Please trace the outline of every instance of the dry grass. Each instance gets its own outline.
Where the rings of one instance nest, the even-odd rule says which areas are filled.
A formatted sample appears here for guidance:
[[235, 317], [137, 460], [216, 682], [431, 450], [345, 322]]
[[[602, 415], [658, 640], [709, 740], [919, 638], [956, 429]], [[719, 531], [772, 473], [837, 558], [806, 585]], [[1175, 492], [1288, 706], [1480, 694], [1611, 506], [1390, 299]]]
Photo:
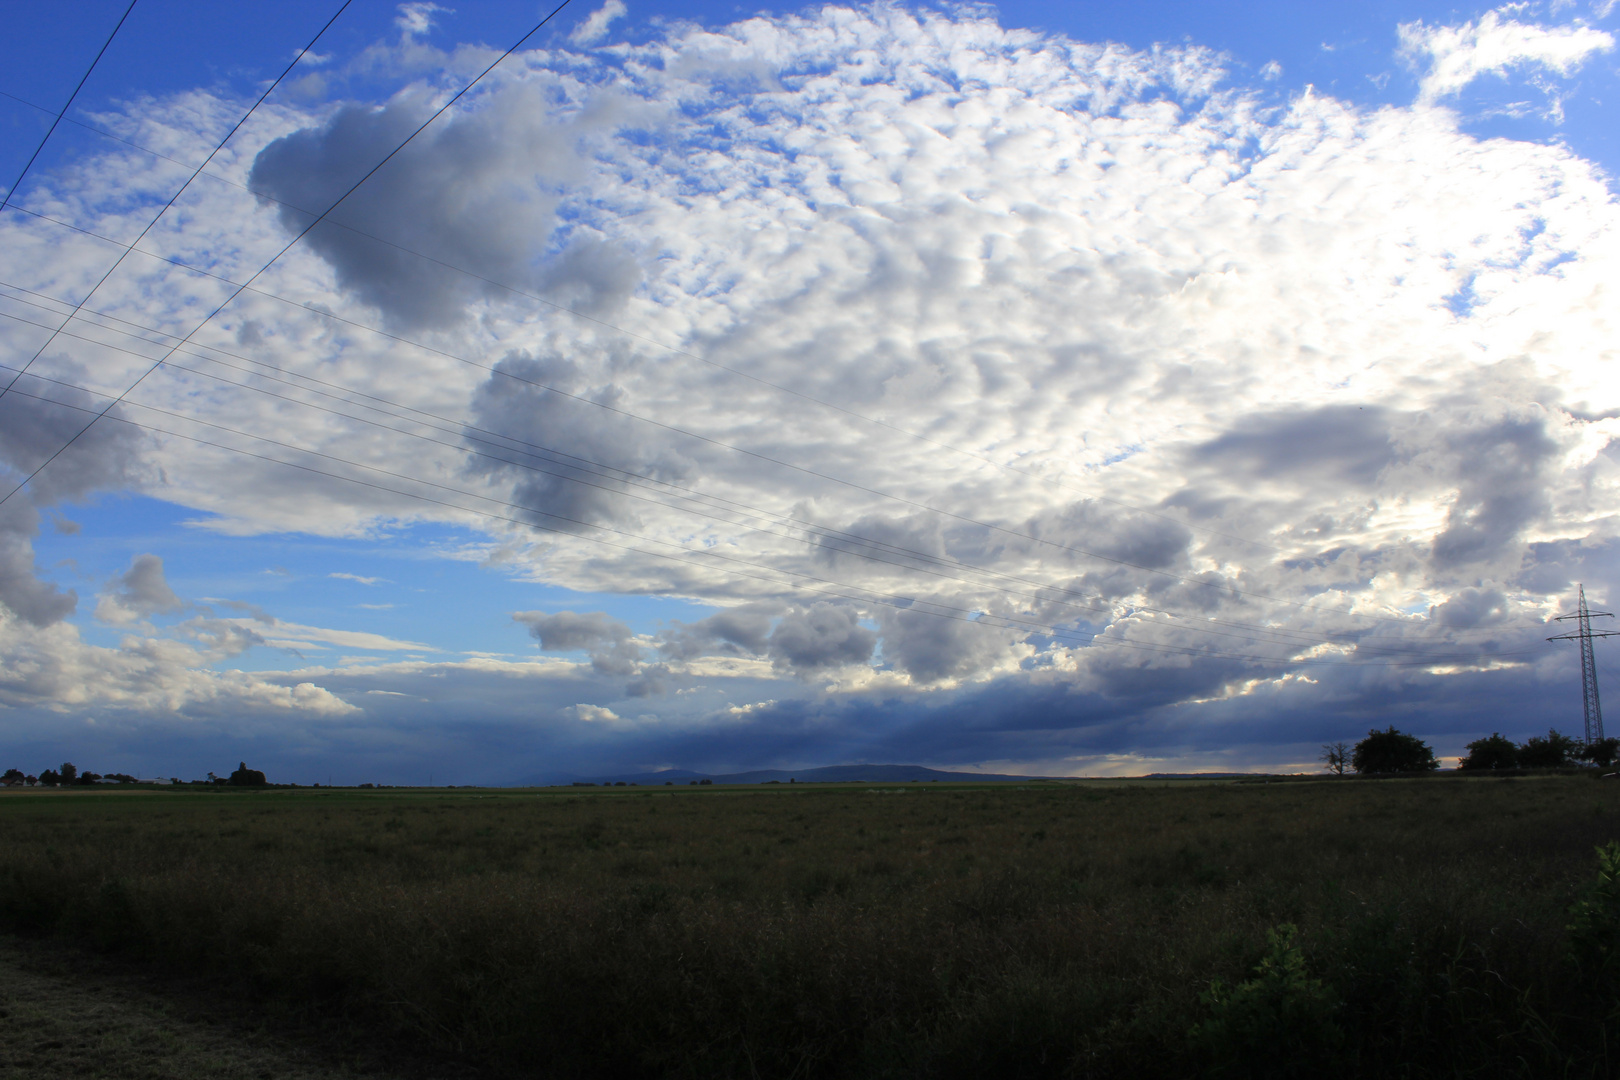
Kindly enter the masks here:
[[[1545, 779], [1218, 784], [931, 785], [610, 790], [520, 793], [291, 792], [25, 793], [0, 799], [0, 921], [17, 932], [62, 935], [187, 971], [224, 972], [286, 1011], [307, 1010], [514, 1074], [577, 1076], [1180, 1076], [1229, 1068], [1236, 1075], [1607, 1075], [1616, 1001], [1579, 980], [1564, 938], [1565, 910], [1594, 873], [1593, 847], [1620, 836], [1620, 785], [1559, 776]], [[1294, 923], [1319, 1014], [1299, 1011], [1261, 986], [1259, 1020], [1232, 1012], [1197, 1040], [1188, 1031], [1218, 1010], [1205, 995], [1213, 979], [1241, 985], [1267, 950], [1267, 931]], [[1292, 1015], [1317, 1015], [1321, 1028], [1279, 1048], [1265, 1024]]]

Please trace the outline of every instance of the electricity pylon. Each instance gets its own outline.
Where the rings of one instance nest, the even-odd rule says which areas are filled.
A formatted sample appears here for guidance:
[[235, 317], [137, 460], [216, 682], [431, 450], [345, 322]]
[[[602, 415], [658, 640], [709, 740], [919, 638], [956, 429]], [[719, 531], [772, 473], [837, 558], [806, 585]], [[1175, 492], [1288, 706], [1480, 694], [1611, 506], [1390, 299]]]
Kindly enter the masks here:
[[1577, 611], [1556, 617], [1555, 621], [1577, 620], [1577, 627], [1574, 631], [1548, 638], [1549, 641], [1576, 640], [1580, 645], [1585, 731], [1585, 740], [1589, 744], [1602, 740], [1604, 735], [1592, 640], [1599, 637], [1620, 636], [1620, 630], [1592, 630], [1590, 620], [1594, 617], [1613, 617], [1611, 612], [1589, 612], [1581, 584]]

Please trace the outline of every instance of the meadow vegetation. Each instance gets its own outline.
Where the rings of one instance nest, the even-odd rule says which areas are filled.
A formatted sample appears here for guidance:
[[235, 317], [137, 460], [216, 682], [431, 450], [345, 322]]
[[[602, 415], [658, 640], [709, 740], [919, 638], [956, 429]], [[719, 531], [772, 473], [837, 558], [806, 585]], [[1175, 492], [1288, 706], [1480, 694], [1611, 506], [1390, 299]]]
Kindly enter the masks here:
[[208, 972], [249, 989], [257, 1000], [512, 1075], [601, 1076], [1386, 1076], [1611, 1076], [1620, 1022], [1620, 847], [1597, 851], [1620, 836], [1620, 783], [1583, 776], [1453, 777], [1268, 783], [1098, 782], [964, 786], [929, 784], [427, 792], [319, 790], [25, 791], [0, 796], [0, 926], [15, 934], [72, 940], [182, 972]]

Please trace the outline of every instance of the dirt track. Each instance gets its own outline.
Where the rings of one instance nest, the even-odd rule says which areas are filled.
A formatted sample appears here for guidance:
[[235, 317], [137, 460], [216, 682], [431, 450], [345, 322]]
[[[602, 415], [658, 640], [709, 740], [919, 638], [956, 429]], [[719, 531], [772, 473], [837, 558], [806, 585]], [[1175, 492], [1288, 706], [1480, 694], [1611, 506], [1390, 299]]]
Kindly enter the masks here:
[[314, 1049], [269, 1032], [249, 1015], [204, 1006], [196, 993], [177, 992], [132, 969], [89, 956], [59, 953], [50, 945], [0, 937], [0, 1077], [36, 1080], [111, 1078], [129, 1080], [393, 1080], [391, 1074], [344, 1066], [330, 1047]]

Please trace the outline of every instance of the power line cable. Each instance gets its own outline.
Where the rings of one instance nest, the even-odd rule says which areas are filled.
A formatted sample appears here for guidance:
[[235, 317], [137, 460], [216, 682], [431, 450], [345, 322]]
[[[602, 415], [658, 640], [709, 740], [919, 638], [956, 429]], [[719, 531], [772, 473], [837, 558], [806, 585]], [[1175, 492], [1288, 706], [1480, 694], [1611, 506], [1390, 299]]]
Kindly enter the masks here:
[[0, 203], [0, 212], [10, 206], [11, 200], [52, 135], [114, 39], [131, 12], [137, 0], [131, 1], [65, 103], [61, 111], [56, 114], [50, 126]]
[[[312, 314], [539, 389], [688, 438], [885, 499], [982, 528], [1074, 554], [1130, 568], [1187, 585], [1224, 592], [1238, 599], [1258, 599], [1311, 611], [1341, 614], [1365, 620], [1403, 624], [1403, 620], [1340, 608], [1327, 608], [1178, 574], [1029, 534], [900, 496], [655, 419], [536, 380], [345, 317], [325, 309], [308, 306], [278, 294], [244, 284], [167, 256], [136, 249], [139, 254], [236, 287], [228, 301], [247, 291]], [[24, 212], [86, 235], [116, 243], [101, 234], [43, 214]], [[204, 322], [224, 307], [222, 303]], [[164, 362], [160, 358], [152, 370]]]
[[77, 315], [79, 311], [122, 264], [125, 259], [158, 223], [236, 133], [290, 73], [348, 7], [353, 0], [345, 0], [316, 34], [296, 55], [283, 71], [265, 89], [253, 104], [231, 128], [142, 230], [119, 254], [116, 260], [67, 315], [58, 331], [51, 334], [22, 368], [0, 392], [1, 399], [53, 342], [61, 328], [65, 328]]
[[[1319, 635], [1306, 636], [1304, 631], [1295, 631], [1284, 628], [1249, 628], [1249, 633], [1226, 633], [1226, 631], [1215, 630], [1190, 623], [1181, 623], [1181, 628], [1206, 635], [1221, 636], [1228, 638], [1239, 638], [1239, 640], [1254, 641], [1256, 637], [1277, 644], [1284, 644], [1293, 648], [1324, 648], [1324, 646], [1333, 646], [1333, 648], [1345, 648], [1346, 644], [1359, 651], [1366, 651], [1366, 653], [1374, 653], [1393, 654], [1393, 656], [1424, 656], [1424, 662], [1431, 664], [1435, 662], [1454, 661], [1461, 658], [1457, 656], [1435, 656], [1435, 654], [1424, 654], [1416, 649], [1402, 648], [1390, 648], [1390, 646], [1377, 646], [1359, 641], [1341, 641], [1325, 640]], [[1074, 602], [1067, 602], [1052, 596], [1042, 596], [1038, 594], [1022, 593], [1016, 589], [1005, 588], [980, 581], [967, 580], [944, 572], [936, 572], [904, 563], [895, 563], [872, 554], [858, 551], [850, 551], [846, 550], [848, 554], [856, 555], [872, 562], [878, 562], [905, 570], [914, 570], [914, 572], [921, 572], [955, 581], [961, 585], [972, 585], [976, 588], [989, 589], [1005, 596], [1037, 602], [1037, 604], [1055, 604], [1060, 607], [1071, 607], [1071, 609], [1104, 610], [1094, 604], [1074, 604]], [[247, 439], [258, 439], [287, 449], [298, 450], [298, 452], [309, 453], [318, 457], [324, 457], [349, 463], [357, 468], [374, 468], [351, 460], [317, 450], [310, 450], [306, 447], [295, 447], [291, 444], [282, 444], [279, 440], [269, 439], [263, 436], [255, 436], [249, 432], [242, 431], [236, 427], [225, 426], [225, 424], [218, 424], [188, 415], [156, 406], [130, 400], [130, 404], [161, 415], [211, 427], [236, 434]], [[486, 495], [468, 491], [462, 487], [447, 486], [419, 478], [408, 478], [402, 474], [386, 473], [398, 478], [409, 479], [415, 483], [425, 484], [461, 494], [474, 499], [481, 499], [510, 507], [523, 507], [536, 513], [545, 513], [551, 517], [569, 521], [578, 525], [589, 525], [593, 528], [608, 528], [608, 526], [595, 525], [595, 523], [584, 523], [576, 518], [561, 518], [561, 515], [529, 507], [524, 507], [520, 504], [506, 504], [500, 500], [492, 499], [491, 495]], [[47, 379], [41, 376], [31, 376], [36, 379], [65, 387], [89, 393], [93, 393], [99, 397], [110, 397], [109, 393], [104, 393], [57, 379]], [[362, 418], [356, 418], [345, 413], [340, 413], [305, 402], [297, 402], [291, 398], [280, 398], [280, 394], [271, 396], [300, 405], [305, 405], [320, 411], [324, 411], [350, 419], [361, 419], [361, 423], [374, 423], [374, 421], [366, 421]], [[597, 484], [592, 484], [567, 474], [548, 473], [563, 479], [568, 479], [574, 483], [582, 484], [593, 487], [603, 487], [604, 491], [613, 491], [617, 494], [626, 494], [624, 492]], [[1049, 589], [1060, 592], [1065, 590], [1022, 578], [1016, 578], [1016, 575], [1001, 575], [997, 572], [987, 572], [994, 576], [1002, 576], [1034, 585], [1039, 589]], [[747, 526], [760, 533], [764, 533], [797, 542], [803, 541], [799, 536], [791, 536], [755, 526]], [[1134, 614], [1160, 614], [1167, 615], [1173, 619], [1179, 619], [1178, 615], [1158, 609], [1147, 609], [1147, 607], [1138, 607], [1134, 610]], [[1306, 640], [1285, 640], [1285, 638], [1278, 638], [1277, 633], [1293, 633], [1293, 635], [1305, 636]], [[437, 440], [430, 441], [466, 453], [477, 453], [455, 444], [443, 444]], [[898, 549], [906, 554], [914, 555], [920, 559], [928, 559], [928, 555], [906, 549]], [[765, 567], [775, 573], [800, 573], [778, 567]], [[1506, 656], [1498, 651], [1498, 653], [1484, 653], [1485, 657]], [[410, 436], [411, 432], [404, 431], [390, 427], [390, 431], [394, 431]], [[910, 602], [929, 602], [934, 605], [937, 601], [918, 601], [913, 597], [909, 597]], [[1465, 659], [1476, 659], [1477, 653], [1469, 654]], [[858, 588], [845, 583], [841, 583], [842, 588]], [[521, 462], [506, 460], [513, 465], [523, 466]], [[760, 567], [761, 563], [751, 562], [747, 564]], [[966, 566], [971, 570], [983, 570], [981, 568]], [[734, 521], [726, 521], [731, 525], [740, 525]], [[1113, 615], [1113, 607], [1109, 607], [1108, 614]], [[227, 385], [242, 385], [227, 381]], [[648, 539], [652, 542], [664, 542], [648, 538], [641, 539]], [[1220, 623], [1220, 625], [1233, 625], [1233, 623]], [[387, 427], [386, 424], [377, 424], [377, 426]], [[40, 398], [40, 400], [49, 400], [49, 398]], [[243, 387], [243, 389], [251, 389], [251, 387]], [[37, 397], [37, 395], [29, 395], [29, 397]], [[957, 563], [961, 568], [963, 563]], [[1041, 627], [1046, 627], [1044, 622]]]
[[[1092, 596], [1070, 588], [864, 536], [801, 519], [786, 517], [751, 504], [717, 496], [496, 432], [459, 422], [319, 379], [298, 375], [303, 379], [438, 421], [438, 425], [413, 420], [431, 429], [508, 452], [532, 457], [576, 471], [563, 473], [430, 437], [261, 388], [170, 361], [170, 367], [264, 396], [427, 441], [469, 455], [487, 458], [507, 465], [687, 513], [710, 515], [720, 512], [755, 517], [755, 522], [726, 520], [726, 524], [744, 526], [769, 535], [817, 545], [803, 537], [756, 527], [759, 517], [810, 534], [825, 549], [931, 575], [1033, 601], [1112, 614], [1121, 605], [1102, 596]], [[1245, 630], [1246, 634], [1228, 635], [1189, 623], [1185, 627], [1196, 632], [1253, 638], [1257, 635], [1281, 643], [1318, 646], [1348, 644], [1343, 638], [1270, 625], [1259, 625], [1235, 620], [1203, 619], [1207, 624]], [[181, 352], [239, 373], [264, 378], [358, 408], [368, 409], [393, 419], [411, 420], [373, 405], [303, 386], [288, 379], [228, 364], [192, 346]], [[632, 486], [639, 484], [667, 496], [698, 504], [697, 509], [687, 506], [673, 506], [666, 501], [630, 493], [615, 485], [582, 479], [577, 472]], [[827, 541], [850, 543], [945, 568], [944, 573], [876, 557], [862, 551], [830, 546]], [[1034, 595], [958, 575], [964, 572], [1025, 584], [1039, 591]], [[1347, 642], [1362, 650], [1413, 656], [1423, 655], [1422, 650], [1371, 645], [1353, 637]], [[101, 347], [149, 359], [145, 354], [72, 333], [64, 335]], [[1133, 605], [1135, 611], [1182, 619], [1188, 618], [1168, 609]], [[283, 374], [290, 374], [272, 365], [218, 349], [214, 351]], [[95, 311], [91, 313], [158, 334], [163, 332]], [[2, 311], [0, 317], [49, 330], [46, 326]], [[59, 380], [46, 380], [85, 391], [89, 388]], [[506, 442], [500, 443], [468, 434], [475, 431]], [[1104, 603], [1075, 603], [1063, 596]], [[10, 297], [15, 302], [43, 308], [28, 301]], [[162, 343], [136, 338], [144, 343], [158, 345]], [[103, 327], [130, 336], [129, 332]], [[17, 288], [1, 281], [7, 288]]]
[[[1199, 532], [1234, 540], [1266, 551], [1279, 552], [1276, 546], [1206, 526], [1194, 524], [1176, 516], [1076, 486], [1030, 469], [1025, 469], [922, 434], [708, 358], [700, 354], [620, 326], [529, 291], [333, 219], [327, 224], [443, 267], [490, 286], [536, 302], [652, 346], [810, 402], [836, 412], [1019, 475]], [[315, 212], [216, 173], [206, 173], [209, 178], [252, 194], [257, 198], [313, 217]], [[90, 125], [80, 125], [107, 137], [169, 161], [178, 160]], [[41, 107], [9, 94], [3, 95], [35, 108]]]
[[[732, 569], [727, 572], [775, 585], [808, 588], [781, 578], [793, 577], [847, 591], [810, 590], [860, 603], [875, 603], [901, 610], [1041, 634], [1057, 640], [1084, 639], [1085, 644], [1236, 660], [1271, 666], [1349, 666], [1353, 661], [1329, 661], [1306, 657], [1273, 657], [1226, 653], [1122, 637], [1107, 638], [1021, 617], [1006, 616], [936, 601], [883, 593], [789, 569], [768, 567], [706, 548], [694, 548], [621, 529], [487, 496], [291, 444], [134, 401], [117, 402], [233, 434], [298, 453], [511, 509], [680, 551], [686, 556], [700, 556], [778, 574], [779, 578], [766, 578]], [[655, 558], [684, 562], [683, 558], [581, 534], [575, 529], [546, 526], [531, 519], [512, 517], [262, 454], [110, 414], [105, 409], [96, 416], [203, 445], [499, 521], [573, 537]], [[1429, 667], [1438, 663], [1480, 660], [1476, 653], [1447, 657], [1434, 657], [1408, 663], [1368, 661], [1360, 666], [1397, 667]], [[93, 409], [18, 391], [18, 395], [87, 413]], [[1531, 650], [1522, 650], [1503, 655], [1520, 655]]]
[[[171, 355], [203, 328], [222, 310], [264, 273], [367, 180], [390, 161], [431, 124], [569, 4], [570, 0], [562, 0], [557, 6], [470, 82], [455, 94], [381, 160], [362, 176], [322, 214], [296, 235], [274, 256], [219, 304], [163, 357], [158, 359], [117, 398], [106, 407], [108, 411], [137, 387]], [[0, 499], [2, 505], [24, 487], [42, 470], [94, 425], [99, 416], [92, 419], [12, 490]]]

